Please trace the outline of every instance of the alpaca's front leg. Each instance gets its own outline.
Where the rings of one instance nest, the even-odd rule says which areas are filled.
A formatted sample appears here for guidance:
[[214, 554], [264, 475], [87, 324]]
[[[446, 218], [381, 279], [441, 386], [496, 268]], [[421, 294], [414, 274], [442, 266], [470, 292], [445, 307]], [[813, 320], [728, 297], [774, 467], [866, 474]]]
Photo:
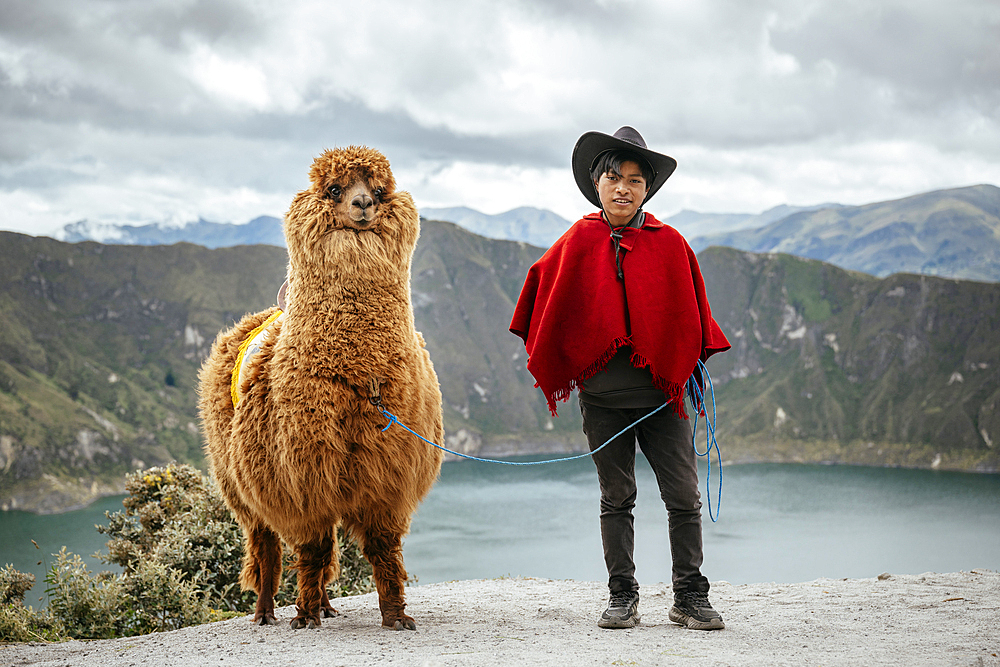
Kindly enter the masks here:
[[[312, 542], [296, 546], [298, 591], [296, 606], [297, 614], [290, 624], [293, 629], [307, 628], [312, 629], [321, 626], [320, 616], [325, 610], [321, 601], [326, 597], [324, 586], [330, 575], [332, 564], [332, 552], [335, 542], [332, 536], [328, 535]], [[326, 606], [330, 606], [327, 598]]]
[[416, 630], [415, 620], [404, 613], [405, 606], [403, 590], [407, 576], [403, 563], [401, 545], [401, 533], [376, 532], [375, 528], [369, 528], [364, 537], [363, 553], [371, 564], [378, 594], [383, 626], [401, 630]]

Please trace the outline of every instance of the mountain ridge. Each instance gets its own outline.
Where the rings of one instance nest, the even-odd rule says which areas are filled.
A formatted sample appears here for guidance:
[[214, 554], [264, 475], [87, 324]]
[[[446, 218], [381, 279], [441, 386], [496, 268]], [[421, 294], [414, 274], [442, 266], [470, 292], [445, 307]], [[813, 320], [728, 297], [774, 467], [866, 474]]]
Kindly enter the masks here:
[[572, 222], [548, 210], [525, 206], [515, 208], [499, 214], [486, 214], [464, 206], [441, 208], [426, 207], [419, 210], [424, 219], [452, 222], [467, 230], [484, 237], [499, 240], [518, 241], [541, 247], [548, 247], [571, 226]]
[[[935, 191], [858, 206], [826, 204], [805, 207], [781, 205], [758, 214], [710, 213], [683, 210], [663, 220], [685, 235], [696, 252], [715, 244], [756, 252], [786, 252], [883, 277], [901, 271], [973, 280], [1000, 281], [1000, 188], [987, 184], [971, 186]], [[200, 220], [180, 228], [152, 224], [137, 226], [96, 225], [83, 221], [66, 226], [55, 235], [65, 241], [97, 240], [109, 243], [145, 245], [191, 242], [213, 248], [262, 243], [284, 246], [280, 219], [263, 215], [241, 226]], [[524, 242], [540, 247], [548, 246], [572, 224], [551, 211], [523, 206], [492, 216], [467, 207], [422, 208], [423, 219], [451, 222], [487, 238]]]
[[662, 220], [676, 229], [686, 238], [692, 238], [709, 234], [732, 232], [762, 227], [796, 213], [827, 208], [837, 208], [843, 205], [832, 203], [811, 206], [793, 206], [784, 204], [770, 208], [759, 214], [733, 213], [706, 213], [685, 209]]
[[881, 277], [902, 272], [995, 282], [1000, 280], [1000, 188], [989, 184], [922, 193], [905, 198], [868, 204], [797, 212], [760, 228], [692, 238], [690, 244], [697, 252], [713, 244], [759, 253], [782, 252], [819, 260]]

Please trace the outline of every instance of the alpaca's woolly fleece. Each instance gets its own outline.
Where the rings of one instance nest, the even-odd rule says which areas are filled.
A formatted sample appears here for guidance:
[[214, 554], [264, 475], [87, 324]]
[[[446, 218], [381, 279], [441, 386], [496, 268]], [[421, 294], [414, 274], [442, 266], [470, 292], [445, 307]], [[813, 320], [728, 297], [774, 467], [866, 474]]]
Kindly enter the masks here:
[[[296, 551], [299, 588], [298, 613], [292, 627], [317, 626], [321, 612], [333, 613], [323, 587], [337, 575], [337, 526], [343, 527], [357, 540], [373, 568], [384, 625], [413, 628], [413, 620], [402, 612], [405, 577], [400, 540], [407, 533], [413, 513], [436, 479], [442, 459], [441, 452], [401, 429], [382, 432], [385, 420], [369, 400], [374, 390], [388, 410], [433, 442], [443, 441], [441, 391], [423, 340], [414, 327], [409, 285], [411, 257], [419, 234], [419, 217], [409, 193], [397, 192], [388, 161], [374, 149], [354, 147], [325, 151], [311, 166], [311, 186], [295, 197], [283, 222], [289, 255], [288, 309], [274, 325], [239, 387], [241, 401], [234, 407], [229, 384], [240, 343], [275, 310], [248, 315], [233, 328], [219, 335], [201, 371], [200, 406], [212, 472], [248, 538], [242, 585], [259, 593], [256, 621], [273, 622], [273, 592], [280, 577], [280, 537]], [[376, 209], [372, 220], [356, 219], [350, 207], [365, 198]]]

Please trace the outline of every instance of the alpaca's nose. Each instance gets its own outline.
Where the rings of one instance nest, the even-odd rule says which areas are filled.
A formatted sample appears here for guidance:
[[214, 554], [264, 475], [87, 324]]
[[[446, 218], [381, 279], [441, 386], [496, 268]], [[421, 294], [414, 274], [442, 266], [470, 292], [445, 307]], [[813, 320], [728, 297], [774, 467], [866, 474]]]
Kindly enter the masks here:
[[360, 208], [363, 212], [368, 208], [374, 204], [373, 199], [369, 195], [365, 194], [358, 194], [351, 200], [351, 205]]

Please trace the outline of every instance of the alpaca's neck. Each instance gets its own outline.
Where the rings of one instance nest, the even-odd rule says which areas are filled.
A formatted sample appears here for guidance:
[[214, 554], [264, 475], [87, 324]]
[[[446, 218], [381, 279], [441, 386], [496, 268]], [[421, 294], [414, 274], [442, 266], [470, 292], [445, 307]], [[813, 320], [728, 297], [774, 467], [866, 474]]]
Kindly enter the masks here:
[[366, 277], [362, 280], [317, 278], [317, 276], [290, 275], [291, 293], [280, 337], [287, 344], [286, 351], [299, 364], [317, 374], [344, 377], [352, 381], [364, 381], [368, 377], [384, 377], [389, 367], [396, 363], [401, 350], [413, 344], [413, 319], [408, 280], [393, 280], [391, 276]]

